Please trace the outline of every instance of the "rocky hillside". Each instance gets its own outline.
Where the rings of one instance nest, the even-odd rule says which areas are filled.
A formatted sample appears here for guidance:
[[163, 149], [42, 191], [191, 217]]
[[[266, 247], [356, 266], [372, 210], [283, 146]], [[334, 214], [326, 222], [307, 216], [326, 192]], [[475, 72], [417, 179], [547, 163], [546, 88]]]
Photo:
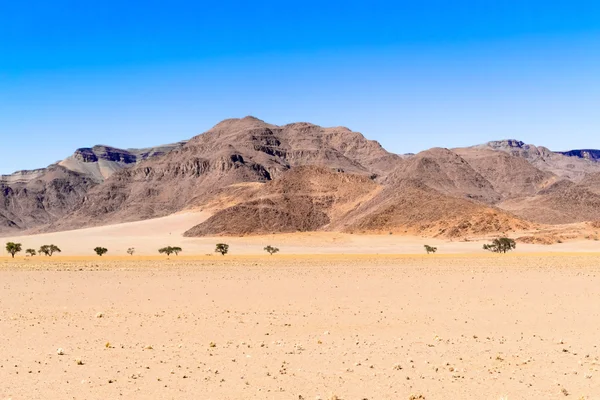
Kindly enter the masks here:
[[185, 236], [267, 234], [277, 232], [303, 232], [327, 229], [330, 225], [344, 221], [346, 215], [353, 210], [362, 202], [371, 199], [379, 190], [380, 186], [367, 176], [338, 172], [328, 168], [312, 166], [292, 167], [280, 177], [256, 188], [255, 192], [239, 203], [219, 211], [206, 221], [186, 232]]
[[133, 167], [118, 171], [102, 185], [96, 187], [88, 193], [82, 206], [68, 217], [57, 222], [48, 229], [70, 229], [86, 226], [143, 219], [162, 216], [191, 207], [199, 207], [223, 192], [223, 188], [243, 182], [268, 182], [277, 179], [291, 168], [301, 166], [320, 166], [341, 172], [361, 175], [374, 179], [383, 179], [386, 169], [399, 163], [401, 158], [386, 151], [377, 143], [366, 139], [359, 133], [353, 132], [346, 128], [324, 128], [306, 123], [298, 123], [281, 126], [272, 125], [252, 117], [225, 120], [208, 131], [189, 140], [184, 146], [161, 157], [144, 161]]
[[[574, 181], [580, 181], [589, 173], [600, 172], [600, 164], [595, 159], [583, 157], [584, 151], [562, 152], [554, 152], [545, 147], [526, 144], [521, 141], [515, 140], [491, 141], [484, 145], [474, 146], [479, 149], [483, 148], [506, 152], [511, 155], [525, 159], [535, 167], [541, 170], [555, 174], [559, 177]], [[587, 150], [588, 154], [597, 154], [598, 151], [592, 150]]]
[[79, 149], [70, 157], [45, 169], [20, 172], [0, 178], [0, 233], [64, 230], [154, 218], [189, 209], [200, 209], [213, 213], [212, 218], [186, 232], [187, 236], [236, 235], [323, 230], [350, 232], [405, 233], [453, 238], [535, 229], [541, 224], [564, 224], [600, 220], [600, 151], [576, 150], [561, 153], [515, 140], [503, 140], [461, 149], [434, 148], [415, 155], [399, 156], [388, 152], [377, 143], [344, 127], [326, 128], [304, 122], [278, 126], [250, 117], [226, 120], [188, 141], [149, 149], [117, 149], [105, 145]]
[[152, 148], [124, 150], [106, 146], [99, 146], [77, 149], [73, 155], [60, 162], [41, 169], [29, 171], [19, 171], [12, 174], [0, 176], [0, 234], [43, 227], [55, 222], [81, 206], [89, 190], [99, 185], [116, 172], [135, 165], [144, 160], [162, 156], [172, 150], [183, 146], [184, 142]]

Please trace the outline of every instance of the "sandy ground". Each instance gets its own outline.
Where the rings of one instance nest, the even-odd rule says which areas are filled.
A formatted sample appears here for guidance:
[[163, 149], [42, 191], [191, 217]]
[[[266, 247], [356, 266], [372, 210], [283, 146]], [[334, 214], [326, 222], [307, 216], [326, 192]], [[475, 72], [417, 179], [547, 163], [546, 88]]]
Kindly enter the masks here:
[[[278, 247], [282, 253], [291, 254], [422, 254], [424, 244], [438, 247], [440, 253], [449, 254], [483, 253], [481, 240], [465, 242], [444, 240], [410, 236], [388, 235], [357, 235], [334, 233], [310, 233], [288, 234], [247, 237], [231, 237], [183, 238], [183, 233], [192, 227], [208, 218], [211, 214], [199, 212], [187, 212], [151, 220], [55, 233], [26, 236], [0, 238], [0, 244], [11, 241], [23, 244], [23, 250], [29, 248], [38, 249], [43, 244], [56, 244], [62, 251], [61, 255], [94, 255], [93, 248], [100, 246], [109, 249], [108, 255], [126, 255], [127, 248], [134, 247], [138, 255], [156, 255], [159, 248], [167, 246], [178, 246], [183, 248], [185, 255], [203, 255], [213, 253], [216, 243], [225, 242], [230, 245], [231, 254], [246, 255], [264, 254], [264, 246], [269, 245]], [[600, 252], [600, 242], [591, 240], [573, 240], [564, 243], [548, 246], [540, 245], [518, 244], [517, 252]]]
[[600, 255], [490, 255], [467, 256], [320, 255], [220, 256], [158, 260], [141, 257], [104, 259], [75, 257], [0, 260], [0, 399], [332, 399], [407, 399], [412, 398], [441, 399], [562, 399], [600, 399]]

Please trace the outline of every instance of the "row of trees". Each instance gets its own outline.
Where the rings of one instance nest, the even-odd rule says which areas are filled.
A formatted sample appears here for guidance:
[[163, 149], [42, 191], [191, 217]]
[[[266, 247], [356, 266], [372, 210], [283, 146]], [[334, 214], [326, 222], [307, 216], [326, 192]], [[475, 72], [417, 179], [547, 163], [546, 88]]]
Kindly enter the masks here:
[[[516, 242], [512, 239], [504, 237], [493, 240], [493, 243], [483, 245], [483, 249], [489, 251], [497, 253], [506, 253], [516, 248]], [[24, 251], [30, 256], [34, 256], [39, 253], [47, 256], [51, 256], [55, 253], [60, 253], [62, 250], [55, 245], [42, 245], [38, 251], [30, 248]], [[6, 247], [6, 251], [14, 258], [16, 254], [22, 251], [22, 243], [7, 242]], [[184, 250], [180, 247], [174, 246], [169, 246], [158, 249], [158, 253], [169, 256], [173, 254], [177, 255]], [[216, 245], [215, 252], [219, 253], [224, 256], [229, 252], [229, 245], [224, 243], [220, 243]], [[108, 252], [108, 249], [104, 247], [97, 247], [93, 250], [98, 256], [102, 256]], [[268, 245], [263, 249], [271, 255], [280, 252], [278, 248]], [[436, 253], [438, 248], [426, 245], [424, 247], [427, 254]], [[132, 256], [135, 252], [135, 248], [128, 248], [127, 253]]]
[[[62, 250], [53, 244], [50, 245], [45, 245], [41, 246], [37, 253], [36, 250], [29, 248], [24, 251], [30, 256], [34, 256], [37, 254], [43, 254], [47, 256], [51, 256], [55, 253], [60, 253]], [[14, 258], [16, 254], [22, 251], [22, 244], [20, 243], [8, 242], [6, 245], [6, 251]]]
[[[34, 256], [39, 253], [47, 256], [51, 256], [55, 253], [61, 252], [60, 248], [53, 244], [49, 245], [43, 245], [37, 252], [33, 249], [28, 249], [24, 251], [30, 256]], [[22, 251], [22, 243], [7, 242], [6, 247], [6, 251], [14, 258], [16, 254]], [[177, 255], [184, 250], [177, 246], [169, 246], [158, 249], [159, 254], [165, 254], [169, 256], [173, 254]], [[216, 245], [215, 252], [225, 255], [229, 252], [229, 245], [224, 243], [220, 243]], [[108, 252], [108, 249], [104, 247], [99, 246], [93, 249], [98, 256], [102, 256]], [[278, 248], [269, 245], [263, 249], [271, 255], [280, 252]], [[127, 250], [128, 255], [133, 255], [136, 249], [132, 247]]]

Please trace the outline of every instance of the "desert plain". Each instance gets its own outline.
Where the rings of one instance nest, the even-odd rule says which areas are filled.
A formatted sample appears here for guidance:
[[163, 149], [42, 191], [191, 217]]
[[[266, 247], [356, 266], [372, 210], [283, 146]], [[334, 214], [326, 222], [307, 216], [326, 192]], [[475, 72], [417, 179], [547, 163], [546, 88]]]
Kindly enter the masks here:
[[[500, 255], [483, 252], [480, 243], [439, 241], [390, 235], [370, 236], [330, 234], [279, 235], [241, 238], [181, 238], [176, 224], [190, 218], [188, 214], [167, 219], [20, 238], [25, 248], [51, 241], [63, 247], [63, 253], [49, 257], [0, 257], [0, 399], [420, 399], [600, 399], [600, 256], [596, 242], [586, 241], [547, 246], [519, 245], [513, 254]], [[167, 258], [152, 250], [158, 245], [182, 245], [185, 253]], [[217, 240], [231, 244], [231, 253], [225, 256], [211, 254]], [[109, 256], [100, 257], [91, 255], [91, 244], [109, 247]], [[278, 246], [282, 251], [270, 257], [261, 250], [266, 243]], [[437, 255], [425, 255], [422, 249], [424, 241], [440, 248]], [[127, 256], [123, 250], [135, 244], [139, 254]]]

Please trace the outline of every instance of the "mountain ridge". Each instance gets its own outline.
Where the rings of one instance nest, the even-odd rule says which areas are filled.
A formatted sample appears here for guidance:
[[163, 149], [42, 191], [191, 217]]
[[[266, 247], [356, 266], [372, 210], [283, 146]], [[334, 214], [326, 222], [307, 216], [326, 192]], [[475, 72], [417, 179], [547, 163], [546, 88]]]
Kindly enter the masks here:
[[[512, 139], [493, 141], [469, 147], [452, 149], [434, 148], [412, 155], [399, 155], [388, 152], [379, 143], [345, 127], [324, 128], [304, 121], [278, 126], [253, 117], [223, 120], [207, 131], [182, 142], [142, 149], [121, 149], [104, 145], [77, 149], [71, 156], [46, 168], [0, 176], [0, 233], [59, 231], [160, 217], [190, 209], [210, 210], [214, 215], [198, 227], [190, 227], [186, 235], [261, 234], [267, 231], [290, 232], [301, 230], [318, 230], [413, 233], [433, 236], [456, 237], [529, 229], [539, 225], [568, 224], [600, 219], [600, 159], [596, 158], [597, 150], [577, 150], [558, 152]], [[570, 203], [580, 205], [577, 212], [567, 208]]]

